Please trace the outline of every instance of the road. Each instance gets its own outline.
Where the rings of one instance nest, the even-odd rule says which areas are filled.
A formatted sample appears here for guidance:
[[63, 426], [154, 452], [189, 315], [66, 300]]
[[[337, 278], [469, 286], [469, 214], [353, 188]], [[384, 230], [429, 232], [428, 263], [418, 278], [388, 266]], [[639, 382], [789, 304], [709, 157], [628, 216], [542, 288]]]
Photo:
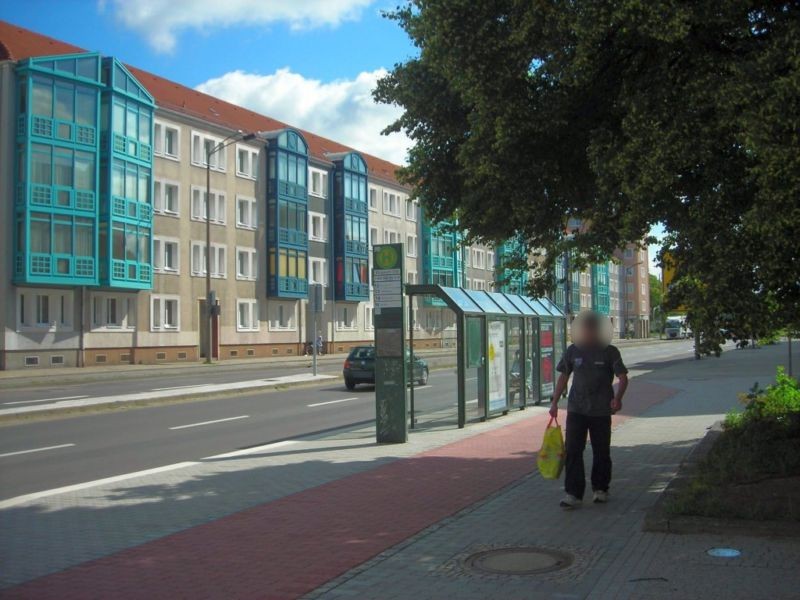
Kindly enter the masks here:
[[[0, 500], [50, 489], [206, 457], [238, 449], [294, 438], [358, 423], [374, 421], [374, 387], [361, 385], [354, 391], [347, 391], [339, 381], [315, 386], [256, 393], [220, 399], [149, 407], [124, 411], [112, 411], [78, 417], [8, 426], [0, 430]], [[428, 386], [416, 390], [416, 405], [422, 422], [432, 413], [443, 413], [456, 418], [456, 378], [453, 368], [431, 372]], [[657, 368], [659, 362], [692, 357], [692, 342], [678, 341], [664, 344], [640, 345], [621, 349], [628, 367]], [[59, 388], [63, 396], [77, 395], [68, 389]], [[81, 386], [84, 394], [87, 386], [102, 385], [94, 383]], [[154, 388], [163, 386], [157, 382], [148, 382]], [[108, 382], [102, 392], [108, 394]]]

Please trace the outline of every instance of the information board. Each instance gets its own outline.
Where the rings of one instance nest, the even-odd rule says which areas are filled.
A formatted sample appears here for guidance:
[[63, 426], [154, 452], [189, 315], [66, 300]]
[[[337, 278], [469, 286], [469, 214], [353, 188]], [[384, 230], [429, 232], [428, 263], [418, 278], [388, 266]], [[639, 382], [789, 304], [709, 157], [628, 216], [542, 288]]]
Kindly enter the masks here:
[[553, 322], [540, 321], [540, 362], [541, 394], [542, 398], [547, 398], [553, 394], [554, 390], [554, 339]]

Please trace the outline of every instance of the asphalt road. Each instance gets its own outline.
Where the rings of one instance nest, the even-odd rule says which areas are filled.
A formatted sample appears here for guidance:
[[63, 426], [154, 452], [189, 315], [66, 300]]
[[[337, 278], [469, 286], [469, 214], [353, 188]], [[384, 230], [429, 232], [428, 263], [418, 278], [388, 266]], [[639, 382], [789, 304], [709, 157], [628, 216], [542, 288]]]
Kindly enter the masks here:
[[[362, 422], [369, 423], [374, 419], [374, 387], [362, 386], [350, 392], [338, 381], [321, 385], [210, 400], [107, 412], [84, 416], [0, 427], [0, 500], [25, 494], [210, 456], [238, 449], [293, 438]], [[416, 405], [421, 424], [434, 415], [456, 420], [456, 380], [454, 368], [431, 372], [429, 385], [416, 390]], [[666, 344], [641, 345], [623, 348], [623, 356], [630, 367], [655, 368], [663, 361], [692, 357], [692, 342], [677, 341]], [[94, 385], [102, 386], [102, 393], [108, 396], [110, 383], [81, 385], [81, 394]], [[145, 382], [153, 388], [164, 387], [162, 381]], [[70, 389], [58, 388], [61, 396], [74, 395]], [[241, 382], [243, 374], [237, 373], [232, 380]], [[187, 385], [198, 380], [187, 375]], [[475, 407], [468, 406], [468, 415]], [[113, 385], [116, 391], [122, 383]]]

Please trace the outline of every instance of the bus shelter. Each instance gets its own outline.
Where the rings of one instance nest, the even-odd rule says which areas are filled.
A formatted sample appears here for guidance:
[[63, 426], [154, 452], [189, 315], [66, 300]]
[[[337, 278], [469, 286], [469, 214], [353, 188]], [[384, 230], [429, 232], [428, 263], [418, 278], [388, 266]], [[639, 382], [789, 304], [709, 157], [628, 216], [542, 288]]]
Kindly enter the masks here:
[[[482, 420], [540, 403], [552, 396], [556, 374], [556, 367], [566, 347], [566, 316], [547, 298], [535, 299], [520, 295], [433, 285], [406, 285], [406, 294], [410, 299], [417, 296], [433, 296], [444, 302], [455, 314], [457, 341], [457, 411], [458, 427], [463, 428], [467, 421], [467, 405], [477, 405], [473, 415]], [[414, 348], [414, 314], [410, 300], [408, 322], [410, 347]], [[414, 386], [410, 390], [410, 416], [412, 429], [414, 425]]]

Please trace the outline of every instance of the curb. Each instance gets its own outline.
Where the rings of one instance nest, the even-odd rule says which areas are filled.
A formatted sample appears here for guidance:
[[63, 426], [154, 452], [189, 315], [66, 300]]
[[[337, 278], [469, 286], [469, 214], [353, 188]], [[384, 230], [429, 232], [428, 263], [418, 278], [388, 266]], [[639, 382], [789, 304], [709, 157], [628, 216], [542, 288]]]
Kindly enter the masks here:
[[642, 530], [646, 532], [656, 532], [678, 534], [699, 534], [736, 535], [766, 537], [800, 537], [800, 524], [786, 521], [761, 521], [741, 519], [728, 519], [697, 516], [673, 516], [668, 513], [667, 506], [672, 499], [688, 486], [692, 479], [697, 464], [705, 458], [723, 431], [722, 422], [718, 421], [711, 426], [708, 431], [679, 466], [678, 471], [656, 502], [645, 514]]

